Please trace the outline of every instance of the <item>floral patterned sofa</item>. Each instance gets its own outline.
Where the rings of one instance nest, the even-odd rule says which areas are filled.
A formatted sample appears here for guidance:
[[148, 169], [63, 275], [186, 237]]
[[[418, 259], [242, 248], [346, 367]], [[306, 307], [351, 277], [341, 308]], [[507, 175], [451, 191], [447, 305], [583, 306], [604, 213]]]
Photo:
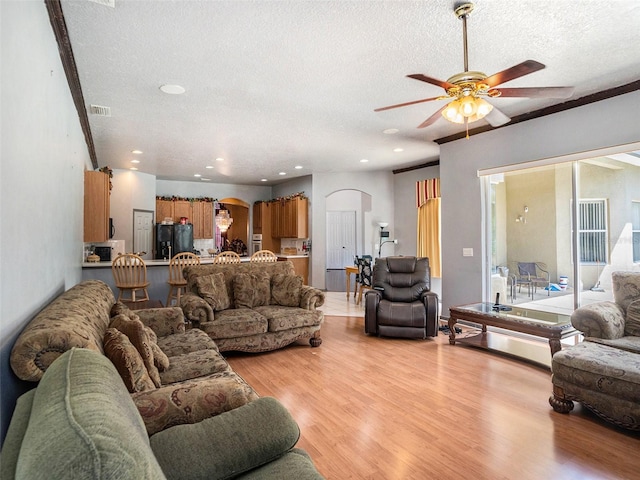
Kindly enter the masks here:
[[75, 347], [92, 350], [105, 355], [115, 366], [128, 389], [150, 435], [175, 425], [195, 423], [254, 401], [259, 396], [229, 365], [219, 352], [215, 342], [202, 331], [195, 329], [186, 330], [182, 310], [178, 307], [136, 310], [129, 310], [124, 304], [116, 303], [110, 286], [99, 280], [89, 280], [72, 287], [51, 302], [28, 324], [18, 338], [11, 352], [10, 363], [17, 376], [23, 380], [38, 382], [51, 364], [65, 352]]
[[612, 277], [614, 300], [586, 305], [575, 310], [571, 317], [572, 325], [585, 335], [584, 341], [557, 352], [552, 358], [552, 372], [553, 394], [548, 401], [556, 412], [567, 413], [573, 409], [573, 402], [578, 401], [602, 418], [626, 429], [640, 430], [640, 272], [613, 272]]
[[183, 274], [187, 282], [187, 293], [181, 297], [181, 306], [187, 320], [210, 336], [221, 351], [263, 352], [278, 349], [299, 340], [308, 338], [312, 347], [321, 345], [320, 330], [324, 313], [316, 308], [324, 304], [324, 293], [319, 289], [302, 284], [302, 278], [295, 275], [293, 264], [289, 261], [267, 263], [213, 264], [184, 267]]

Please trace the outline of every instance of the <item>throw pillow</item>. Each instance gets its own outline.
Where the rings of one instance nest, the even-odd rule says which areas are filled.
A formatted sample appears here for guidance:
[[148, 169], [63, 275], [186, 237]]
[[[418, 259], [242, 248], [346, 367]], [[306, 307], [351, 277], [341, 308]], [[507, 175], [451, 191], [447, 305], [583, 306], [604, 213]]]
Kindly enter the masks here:
[[103, 344], [106, 357], [113, 363], [123, 380], [127, 388], [132, 393], [155, 389], [154, 383], [150, 378], [147, 370], [137, 349], [135, 348], [126, 335], [114, 328], [108, 328], [105, 333]]
[[144, 328], [147, 333], [149, 337], [150, 344], [153, 354], [154, 364], [160, 372], [163, 372], [169, 368], [170, 362], [168, 357], [160, 348], [157, 344], [157, 335], [150, 327], [146, 326]]
[[149, 337], [142, 322], [138, 319], [133, 319], [124, 313], [114, 316], [111, 322], [110, 327], [118, 330], [126, 335], [138, 351], [147, 369], [149, 375], [156, 387], [160, 387], [161, 383], [158, 368], [155, 366], [151, 344]]
[[125, 304], [121, 302], [116, 302], [112, 307], [110, 313], [110, 317], [113, 317], [119, 314], [123, 313], [128, 315], [130, 310], [128, 306]]
[[625, 335], [634, 336], [640, 336], [640, 300], [635, 300], [628, 305], [626, 313], [625, 326], [624, 331]]
[[231, 307], [231, 302], [229, 296], [228, 291], [223, 273], [219, 272], [213, 274], [205, 275], [197, 278], [196, 283], [199, 294], [211, 307], [215, 311], [225, 310]]
[[254, 273], [238, 273], [233, 278], [235, 305], [236, 308], [251, 308], [265, 305], [269, 305], [270, 299], [270, 278], [268, 272], [256, 272]]
[[271, 279], [271, 304], [293, 307], [299, 307], [303, 280], [301, 276], [282, 274], [275, 274]]

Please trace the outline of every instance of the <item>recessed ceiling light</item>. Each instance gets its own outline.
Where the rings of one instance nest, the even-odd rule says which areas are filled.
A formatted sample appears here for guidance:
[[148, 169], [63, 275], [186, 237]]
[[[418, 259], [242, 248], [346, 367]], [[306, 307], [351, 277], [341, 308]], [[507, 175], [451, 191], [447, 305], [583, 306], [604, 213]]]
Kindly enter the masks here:
[[405, 150], [402, 148], [397, 148], [393, 149], [393, 152], [400, 153], [398, 152], [402, 152]]
[[176, 85], [167, 84], [160, 86], [160, 90], [165, 93], [175, 95], [177, 95], [185, 93], [185, 88], [179, 85]]
[[390, 135], [398, 133], [399, 130], [395, 128], [384, 129], [383, 132], [384, 134], [388, 134]]
[[219, 157], [215, 159], [217, 160], [215, 161], [222, 162], [225, 160], [223, 158]]
[[201, 177], [201, 174], [194, 174], [194, 177]]
[[279, 175], [284, 176], [282, 175], [286, 175], [286, 172], [279, 172]]
[[208, 178], [201, 177], [201, 181], [210, 181], [210, 179]]
[[361, 158], [360, 163], [366, 163], [370, 160], [366, 159], [362, 159]]
[[208, 165], [204, 168], [208, 169], [212, 169], [215, 167], [211, 165]]
[[264, 182], [269, 181], [265, 178], [262, 178], [261, 181], [262, 182]]
[[139, 169], [135, 167], [130, 167], [130, 170], [135, 171], [136, 171]]
[[294, 167], [296, 169], [302, 169], [303, 167], [299, 165]]
[[140, 161], [136, 159], [132, 159], [134, 160], [131, 160], [131, 163], [137, 164], [141, 162]]
[[132, 150], [132, 152], [130, 153], [136, 154], [140, 154], [144, 153], [140, 150]]

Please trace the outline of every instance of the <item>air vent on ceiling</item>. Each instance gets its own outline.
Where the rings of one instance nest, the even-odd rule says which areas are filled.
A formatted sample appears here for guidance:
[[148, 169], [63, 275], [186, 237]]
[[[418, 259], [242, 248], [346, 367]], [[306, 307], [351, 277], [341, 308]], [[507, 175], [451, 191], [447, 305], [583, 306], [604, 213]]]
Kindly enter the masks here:
[[93, 115], [101, 116], [110, 117], [111, 115], [110, 107], [105, 106], [93, 105], [94, 104], [90, 105], [90, 114]]
[[91, 2], [106, 6], [113, 8], [115, 8], [115, 0], [88, 0], [91, 1]]

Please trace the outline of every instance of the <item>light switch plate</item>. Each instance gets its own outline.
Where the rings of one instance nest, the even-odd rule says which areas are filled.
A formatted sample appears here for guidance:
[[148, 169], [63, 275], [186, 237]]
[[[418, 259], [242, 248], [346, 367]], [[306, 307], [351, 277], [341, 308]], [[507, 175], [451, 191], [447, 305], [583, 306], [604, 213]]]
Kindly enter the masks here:
[[473, 255], [473, 248], [463, 248], [463, 256], [468, 257], [472, 257]]

